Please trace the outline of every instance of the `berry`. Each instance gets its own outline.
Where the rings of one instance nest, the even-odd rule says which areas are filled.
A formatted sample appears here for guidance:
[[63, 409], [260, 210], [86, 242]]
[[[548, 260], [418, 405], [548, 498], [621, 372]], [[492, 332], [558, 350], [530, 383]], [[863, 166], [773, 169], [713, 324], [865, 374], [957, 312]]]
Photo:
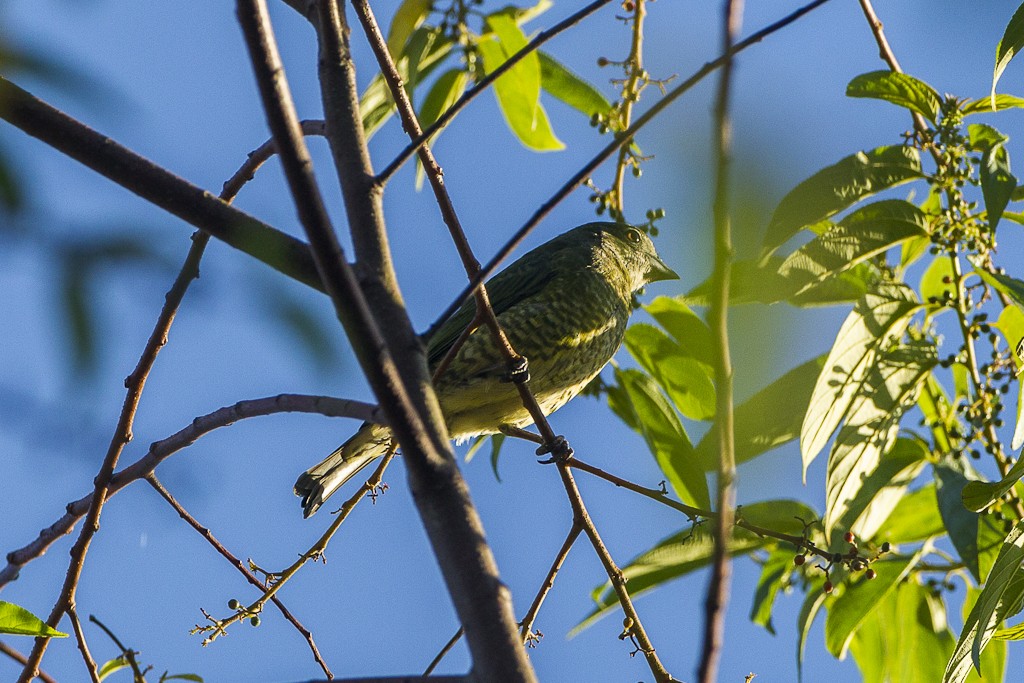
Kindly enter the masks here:
[[855, 536], [853, 532], [848, 531], [843, 535], [844, 541], [851, 544], [855, 542]]
[[866, 578], [869, 580], [876, 578], [876, 573], [874, 569], [869, 568], [865, 573]]
[[255, 615], [250, 618], [250, 624], [254, 627], [258, 627], [260, 624], [260, 617]]
[[796, 555], [793, 559], [794, 564], [797, 566], [802, 566], [805, 562], [807, 558], [803, 555]]
[[230, 599], [228, 602], [228, 608], [231, 610], [238, 610], [240, 606], [240, 602], [236, 599]]
[[831, 581], [826, 581], [823, 586], [823, 589], [826, 594], [832, 593], [834, 589], [834, 586]]

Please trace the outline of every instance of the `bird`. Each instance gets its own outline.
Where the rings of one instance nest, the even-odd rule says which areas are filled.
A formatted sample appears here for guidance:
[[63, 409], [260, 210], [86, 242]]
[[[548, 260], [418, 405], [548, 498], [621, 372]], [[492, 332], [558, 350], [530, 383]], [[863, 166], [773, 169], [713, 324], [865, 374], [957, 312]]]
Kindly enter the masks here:
[[[529, 386], [546, 416], [576, 396], [608, 363], [622, 343], [637, 291], [649, 283], [680, 277], [659, 256], [648, 234], [637, 226], [617, 222], [590, 222], [572, 229], [531, 250], [486, 282], [486, 289], [496, 317], [515, 351], [528, 360]], [[529, 426], [534, 422], [510, 379], [508, 365], [486, 325], [472, 331], [434, 386], [450, 435], [459, 443], [473, 437]], [[386, 425], [364, 423], [356, 434], [318, 464], [300, 475], [293, 490], [300, 497], [306, 519], [359, 471], [391, 449], [392, 433]], [[470, 296], [427, 342], [427, 362], [432, 374], [475, 318], [476, 301]]]

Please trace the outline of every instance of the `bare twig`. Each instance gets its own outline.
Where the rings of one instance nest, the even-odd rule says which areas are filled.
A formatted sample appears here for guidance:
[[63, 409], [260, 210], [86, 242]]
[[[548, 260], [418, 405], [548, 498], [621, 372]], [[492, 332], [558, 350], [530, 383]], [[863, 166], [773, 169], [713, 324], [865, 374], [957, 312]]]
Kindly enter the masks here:
[[[152, 471], [146, 477], [147, 482], [167, 501], [180, 517], [209, 542], [212, 547], [241, 573], [249, 583], [262, 591], [265, 584], [236, 556], [227, 549], [213, 534], [208, 528], [202, 525], [187, 511], [161, 483]], [[318, 649], [311, 632], [300, 623], [277, 596], [273, 596], [271, 600], [281, 613], [305, 639], [313, 655], [314, 659], [328, 678], [333, 678], [333, 674]]]
[[521, 625], [520, 633], [525, 645], [540, 637], [533, 632], [532, 628], [541, 607], [547, 595], [553, 587], [556, 576], [583, 529], [582, 525], [574, 520], [564, 542], [553, 561], [551, 566]]
[[[25, 665], [28, 660], [21, 652], [1, 641], [0, 642], [0, 653], [5, 655], [19, 664]], [[38, 671], [37, 678], [45, 683], [57, 683], [56, 679], [43, 671]]]
[[813, 1], [758, 31], [736, 44], [731, 51], [707, 63], [687, 79], [671, 90], [667, 94], [601, 150], [535, 211], [528, 221], [505, 243], [495, 256], [482, 267], [480, 272], [435, 321], [424, 336], [429, 339], [466, 299], [474, 293], [480, 284], [492, 276], [500, 265], [521, 243], [549, 212], [577, 188], [583, 184], [601, 164], [636, 135], [638, 131], [663, 111], [674, 101], [725, 63], [728, 58], [739, 53], [773, 33], [789, 25], [829, 0], [814, 0]]
[[[206, 415], [195, 418], [190, 425], [167, 438], [153, 443], [146, 454], [134, 463], [113, 476], [110, 482], [107, 495], [112, 496], [129, 484], [147, 476], [165, 459], [193, 443], [205, 434], [243, 419], [286, 412], [313, 413], [336, 417], [354, 417], [365, 421], [386, 422], [376, 406], [356, 401], [316, 396], [284, 394], [277, 396], [239, 402]], [[21, 567], [44, 554], [51, 544], [64, 535], [70, 533], [76, 523], [89, 509], [91, 496], [86, 496], [68, 504], [64, 516], [42, 531], [36, 539], [27, 545], [9, 553], [6, 558], [8, 563], [0, 572], [0, 588], [17, 578]]]
[[429, 676], [443, 659], [454, 647], [463, 636], [465, 632], [464, 628], [460, 627], [452, 637], [446, 643], [426, 668], [423, 674], [424, 677]]
[[401, 166], [439, 131], [447, 125], [459, 112], [497, 79], [525, 57], [538, 49], [545, 43], [610, 2], [610, 0], [595, 0], [559, 22], [537, 34], [528, 44], [511, 56], [497, 68], [483, 78], [467, 91], [432, 124], [415, 136], [411, 143], [377, 176], [377, 183], [385, 184]]
[[121, 656], [131, 669], [134, 677], [134, 683], [145, 683], [145, 678], [144, 673], [137, 660], [136, 656], [137, 652], [125, 646], [120, 640], [106, 625], [93, 615], [89, 615], [89, 620], [97, 625], [100, 629], [104, 631], [107, 635], [121, 651]]
[[742, 26], [743, 0], [726, 0], [723, 21], [723, 53], [729, 56], [722, 68], [715, 109], [716, 131], [716, 176], [714, 192], [715, 250], [709, 325], [715, 338], [715, 352], [714, 356], [716, 399], [715, 429], [719, 448], [717, 483], [717, 500], [718, 516], [715, 527], [715, 542], [712, 557], [712, 574], [707, 590], [705, 605], [705, 626], [700, 662], [698, 670], [701, 683], [714, 683], [717, 679], [719, 661], [725, 630], [725, 610], [728, 603], [731, 574], [729, 549], [735, 516], [735, 485], [736, 471], [733, 414], [733, 372], [729, 348], [728, 325], [729, 287], [733, 255], [729, 206], [729, 174], [731, 163], [731, 126], [729, 112], [733, 67], [733, 45]]
[[83, 629], [74, 604], [70, 604], [67, 609], [67, 614], [74, 630], [79, 649], [89, 674], [90, 680], [94, 683], [100, 683], [98, 669], [95, 661], [92, 656], [86, 641]]

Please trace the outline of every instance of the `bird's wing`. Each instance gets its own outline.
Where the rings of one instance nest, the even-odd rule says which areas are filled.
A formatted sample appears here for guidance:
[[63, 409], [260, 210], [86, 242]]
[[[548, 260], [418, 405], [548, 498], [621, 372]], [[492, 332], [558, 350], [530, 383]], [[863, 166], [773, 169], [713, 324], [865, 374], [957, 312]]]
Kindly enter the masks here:
[[[557, 275], [557, 268], [553, 266], [551, 256], [530, 252], [486, 283], [487, 292], [495, 314], [499, 315], [516, 304], [540, 292]], [[442, 326], [428, 343], [428, 362], [432, 367], [441, 360], [473, 319], [475, 315], [475, 299], [471, 296]]]

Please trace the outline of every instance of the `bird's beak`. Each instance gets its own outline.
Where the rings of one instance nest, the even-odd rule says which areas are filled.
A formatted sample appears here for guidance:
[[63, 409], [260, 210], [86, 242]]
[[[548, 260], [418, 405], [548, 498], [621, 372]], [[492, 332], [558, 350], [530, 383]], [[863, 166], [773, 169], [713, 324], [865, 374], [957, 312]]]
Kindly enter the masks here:
[[650, 255], [650, 266], [646, 278], [648, 282], [652, 282], [664, 280], [679, 279], [679, 275], [666, 264], [656, 255]]

